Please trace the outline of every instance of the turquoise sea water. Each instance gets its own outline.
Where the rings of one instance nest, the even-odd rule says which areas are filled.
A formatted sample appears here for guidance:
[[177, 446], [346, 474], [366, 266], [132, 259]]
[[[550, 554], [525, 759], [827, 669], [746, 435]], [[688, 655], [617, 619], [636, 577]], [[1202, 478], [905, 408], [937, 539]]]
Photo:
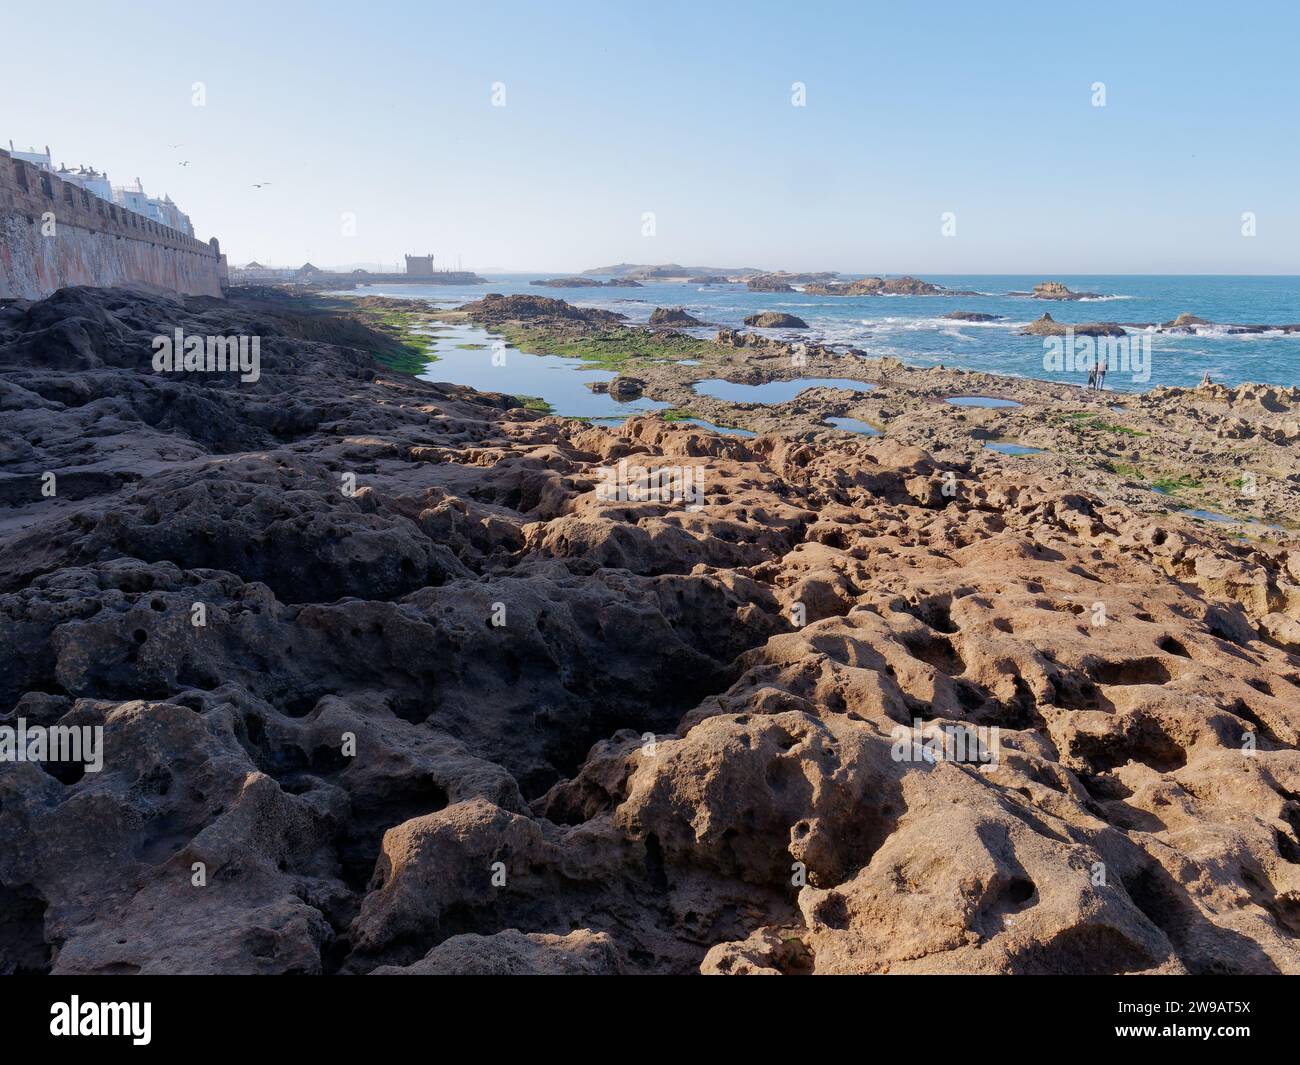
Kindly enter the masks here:
[[[860, 348], [870, 355], [890, 355], [916, 366], [942, 365], [1083, 384], [1087, 370], [1053, 370], [1044, 367], [1045, 338], [1015, 336], [1016, 330], [1046, 312], [1062, 324], [1107, 321], [1126, 323], [1166, 322], [1186, 312], [1216, 323], [1281, 325], [1300, 322], [1300, 277], [1106, 276], [1050, 275], [1074, 290], [1100, 294], [1099, 300], [1064, 302], [1036, 300], [1006, 293], [1031, 290], [1043, 275], [923, 276], [924, 280], [981, 294], [974, 296], [895, 296], [833, 297], [788, 293], [751, 293], [742, 285], [647, 284], [637, 289], [540, 288], [527, 283], [540, 275], [492, 275], [486, 284], [470, 286], [372, 286], [355, 292], [429, 299], [459, 304], [492, 292], [553, 296], [580, 305], [619, 311], [633, 323], [646, 322], [655, 306], [683, 306], [710, 327], [688, 331], [706, 337], [718, 327], [740, 328], [745, 316], [764, 310], [781, 311], [801, 316], [812, 327], [805, 331], [764, 331]], [[1217, 382], [1232, 384], [1247, 380], [1283, 385], [1300, 384], [1300, 334], [1230, 335], [1211, 327], [1194, 336], [1150, 334], [1150, 379], [1111, 370], [1106, 379], [1107, 389], [1138, 392], [1157, 385], [1196, 385], [1207, 370]], [[1002, 320], [988, 323], [955, 322], [942, 316], [957, 309], [1002, 315]]]

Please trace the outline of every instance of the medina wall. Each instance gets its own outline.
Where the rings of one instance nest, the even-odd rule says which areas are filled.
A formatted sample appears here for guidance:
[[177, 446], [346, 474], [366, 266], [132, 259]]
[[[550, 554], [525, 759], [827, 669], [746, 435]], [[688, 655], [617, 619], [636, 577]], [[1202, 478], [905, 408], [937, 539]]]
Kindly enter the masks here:
[[65, 286], [83, 285], [100, 287], [146, 283], [190, 295], [221, 296], [227, 277], [225, 262], [216, 239], [205, 243], [100, 198], [49, 173], [0, 151], [0, 299], [39, 299]]

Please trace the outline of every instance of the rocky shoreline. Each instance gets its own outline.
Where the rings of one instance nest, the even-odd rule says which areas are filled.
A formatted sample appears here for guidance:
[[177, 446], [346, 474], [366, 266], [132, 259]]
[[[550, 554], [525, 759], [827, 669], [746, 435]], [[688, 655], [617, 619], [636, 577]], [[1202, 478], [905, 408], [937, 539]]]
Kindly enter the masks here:
[[[1178, 509], [1206, 509], [1241, 521], [1231, 529], [1255, 537], [1275, 537], [1300, 527], [1300, 389], [1246, 384], [1233, 388], [1215, 385], [1194, 389], [1159, 387], [1144, 393], [1094, 392], [1082, 386], [947, 368], [911, 368], [892, 358], [742, 330], [722, 329], [708, 342], [663, 329], [651, 336], [602, 310], [574, 308], [562, 301], [530, 302], [534, 298], [489, 296], [456, 312], [428, 307], [428, 313], [448, 322], [468, 320], [499, 330], [511, 341], [525, 340], [529, 350], [573, 354], [574, 339], [600, 337], [600, 347], [636, 353], [616, 367], [644, 382], [644, 394], [712, 422], [760, 433], [777, 432], [811, 440], [845, 437], [826, 423], [827, 417], [853, 417], [910, 445], [979, 465], [1006, 461], [988, 452], [987, 443], [1006, 440], [1041, 449], [1031, 467], [1125, 503], [1139, 512], [1162, 517]], [[728, 402], [697, 393], [692, 385], [713, 377], [750, 385], [803, 378], [854, 378], [872, 384], [871, 391], [809, 390], [782, 405]], [[991, 396], [1015, 402], [1015, 407], [954, 409], [944, 401], [950, 396]], [[1053, 321], [1046, 335], [1117, 335], [1113, 324], [1067, 327]]]
[[[988, 294], [970, 290], [953, 289], [907, 275], [896, 277], [870, 276], [848, 280], [835, 271], [802, 272], [757, 270], [750, 267], [739, 271], [690, 271], [674, 264], [663, 266], [639, 266], [632, 263], [587, 270], [579, 277], [538, 280], [529, 283], [551, 287], [643, 287], [636, 282], [652, 281], [701, 285], [744, 284], [749, 291], [781, 294], [801, 291], [806, 294], [838, 297], [894, 295], [925, 296], [979, 296]], [[1059, 281], [1045, 280], [1034, 285], [1032, 291], [1011, 291], [1005, 295], [1060, 302], [1104, 300], [1103, 294], [1073, 291]], [[594, 280], [609, 274], [612, 280]]]
[[616, 278], [605, 281], [601, 281], [583, 277], [562, 277], [558, 278], [531, 280], [529, 285], [542, 287], [565, 288], [639, 288], [644, 287], [642, 283], [628, 278]]
[[[1288, 533], [1226, 536], [1126, 487], [1115, 458], [1260, 473], [1259, 511], [1295, 519], [1296, 389], [1160, 389], [1122, 402], [1069, 386], [932, 369], [735, 331], [705, 342], [537, 296], [486, 299], [455, 313], [424, 307], [428, 319], [475, 320], [503, 333], [616, 349], [649, 395], [754, 429], [743, 441], [648, 415], [611, 429], [529, 412], [514, 397], [425, 382], [389, 368], [395, 340], [322, 302], [253, 290], [224, 301], [78, 289], [0, 310], [5, 516], [0, 524], [1, 722], [103, 728], [104, 769], [0, 761], [0, 971], [74, 973], [909, 973], [1300, 973], [1300, 548]], [[153, 371], [151, 337], [184, 334], [261, 337], [261, 377]], [[802, 376], [857, 377], [873, 390], [807, 392], [778, 408], [707, 401], [690, 387], [707, 374], [754, 382]], [[998, 759], [937, 757], [918, 737], [950, 729], [997, 729]], [[664, 469], [696, 471], [699, 507], [642, 490]], [[982, 447], [996, 437], [1052, 446], [1048, 457], [1004, 458]], [[864, 440], [825, 425], [838, 412], [873, 421], [887, 436]], [[1001, 395], [1020, 408], [952, 409], [952, 395]]]

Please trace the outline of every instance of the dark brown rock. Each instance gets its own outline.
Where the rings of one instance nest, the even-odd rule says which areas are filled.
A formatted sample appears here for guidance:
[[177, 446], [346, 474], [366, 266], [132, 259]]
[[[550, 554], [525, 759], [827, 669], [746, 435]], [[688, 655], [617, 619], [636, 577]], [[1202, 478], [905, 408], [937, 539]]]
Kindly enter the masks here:
[[794, 315], [778, 312], [763, 312], [747, 316], [744, 320], [744, 324], [751, 327], [769, 328], [808, 329], [808, 325], [804, 320]]
[[1035, 285], [1032, 294], [1033, 298], [1050, 300], [1071, 301], [1100, 298], [1097, 293], [1075, 293], [1062, 283], [1055, 281], [1043, 281]]
[[663, 308], [657, 307], [652, 311], [649, 321], [650, 326], [668, 326], [672, 327], [693, 326], [699, 326], [705, 324], [680, 307], [674, 308]]
[[545, 322], [576, 322], [588, 324], [607, 324], [625, 320], [625, 315], [600, 309], [575, 307], [562, 300], [521, 294], [508, 296], [491, 293], [479, 300], [463, 305], [460, 309], [477, 321], [490, 324], [514, 320]]
[[1063, 336], [1069, 333], [1079, 336], [1097, 337], [1102, 336], [1121, 336], [1126, 335], [1125, 329], [1114, 323], [1063, 323], [1055, 321], [1049, 313], [1044, 313], [1041, 317], [1020, 330], [1020, 335], [1051, 336]]
[[[738, 441], [646, 416], [613, 431], [512, 409], [508, 400], [393, 373], [371, 359], [365, 328], [313, 303], [240, 292], [224, 303], [98, 290], [0, 310], [1, 437], [14, 501], [0, 515], [0, 721], [103, 728], [103, 772], [76, 763], [0, 762], [0, 971], [75, 973], [703, 972], [1271, 973], [1300, 971], [1295, 925], [1300, 555], [1293, 543], [1222, 537], [1173, 514], [1156, 519], [1082, 487], [1076, 460], [1060, 478], [886, 439], [847, 442], [781, 432]], [[1188, 422], [1254, 439], [1272, 433], [1284, 457], [1298, 390], [1215, 385], [1132, 397], [1117, 418]], [[150, 337], [178, 324], [191, 331], [264, 336], [261, 380], [156, 375], [147, 366]], [[699, 464], [706, 493], [702, 508], [602, 497], [596, 487], [620, 460], [645, 468]], [[764, 380], [797, 349], [779, 338], [724, 330], [718, 348], [748, 380]], [[954, 378], [887, 364], [886, 403], [930, 433], [922, 411]], [[996, 763], [916, 754], [912, 733], [997, 727]], [[45, 498], [36, 490], [43, 470], [85, 475], [76, 491]], [[1031, 432], [1053, 420], [1026, 404]], [[840, 411], [872, 400], [835, 392]]]

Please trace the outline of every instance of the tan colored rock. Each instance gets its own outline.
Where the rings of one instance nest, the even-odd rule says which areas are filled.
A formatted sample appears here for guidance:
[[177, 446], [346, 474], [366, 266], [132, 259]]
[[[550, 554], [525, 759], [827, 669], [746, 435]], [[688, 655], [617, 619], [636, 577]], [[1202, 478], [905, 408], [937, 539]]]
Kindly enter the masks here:
[[495, 909], [499, 895], [519, 890], [520, 881], [528, 882], [535, 866], [545, 859], [541, 830], [531, 820], [504, 811], [483, 800], [472, 800], [400, 824], [386, 833], [369, 892], [353, 928], [356, 945], [363, 951], [379, 951], [395, 940], [421, 932], [436, 932], [445, 913], [455, 907]]
[[511, 928], [491, 936], [469, 934], [452, 937], [433, 949], [420, 961], [406, 967], [382, 966], [372, 970], [372, 975], [512, 976], [519, 975], [618, 975], [624, 971], [624, 962], [617, 946], [608, 934], [581, 929], [564, 936], [544, 934], [523, 934]]
[[[700, 402], [702, 417], [748, 419], [760, 436], [733, 439], [648, 415], [609, 429], [518, 410], [511, 400], [389, 373], [357, 349], [356, 327], [298, 320], [302, 306], [244, 292], [220, 308], [105, 291], [0, 310], [0, 372], [13, 465], [0, 533], [0, 722], [103, 726], [105, 769], [0, 761], [0, 971], [52, 972], [1292, 973], [1300, 972], [1300, 563], [1286, 531], [1199, 521], [1179, 510], [1195, 502], [1291, 515], [1300, 392], [1256, 385], [1085, 398], [1069, 386], [905, 366], [805, 345], [809, 376], [862, 375], [876, 391], [816, 390], [778, 414]], [[268, 327], [258, 386], [157, 379], [132, 362], [164, 320], [198, 333]], [[642, 468], [699, 466], [705, 490], [697, 508], [661, 498], [612, 499], [596, 490], [619, 461]], [[792, 344], [724, 332], [696, 373], [792, 380]], [[686, 407], [689, 367], [636, 367], [649, 395]], [[883, 439], [834, 440], [818, 426], [827, 413], [878, 419]], [[26, 495], [42, 469], [82, 470], [66, 495], [36, 503]], [[954, 411], [950, 395], [1009, 395], [1021, 409]], [[989, 455], [988, 439], [1026, 439], [1045, 451], [1025, 458]], [[1186, 472], [1194, 482], [1161, 496], [1144, 486], [1155, 472]], [[616, 328], [529, 301], [573, 327]], [[1260, 472], [1256, 496], [1239, 492], [1242, 473]], [[341, 471], [358, 473], [357, 495], [339, 492]]]

